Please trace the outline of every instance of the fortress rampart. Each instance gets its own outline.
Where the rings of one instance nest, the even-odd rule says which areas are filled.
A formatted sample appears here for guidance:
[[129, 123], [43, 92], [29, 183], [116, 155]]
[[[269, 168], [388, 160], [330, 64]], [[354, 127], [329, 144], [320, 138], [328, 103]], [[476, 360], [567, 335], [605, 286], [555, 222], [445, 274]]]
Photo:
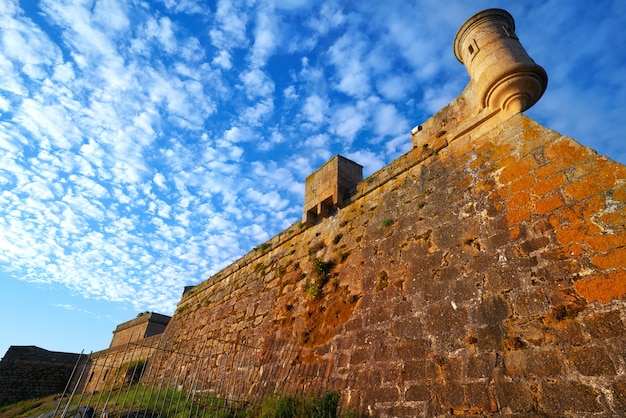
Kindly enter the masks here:
[[[166, 336], [192, 348], [199, 338], [208, 336], [258, 347], [257, 361], [266, 389], [277, 388], [285, 378], [284, 368], [268, 367], [277, 363], [307, 368], [309, 375], [332, 378], [334, 387], [342, 390], [344, 404], [364, 414], [383, 416], [425, 416], [455, 414], [487, 414], [618, 415], [626, 411], [625, 313], [626, 279], [626, 168], [533, 121], [519, 113], [537, 101], [548, 83], [544, 71], [531, 60], [515, 35], [512, 17], [502, 10], [489, 10], [474, 16], [459, 30], [454, 51], [470, 72], [471, 82], [458, 98], [412, 132], [413, 150], [356, 185], [328, 215], [309, 225], [296, 224], [184, 295], [166, 331]], [[251, 394], [257, 389], [252, 382], [246, 388]]]
[[[308, 178], [302, 223], [298, 222], [199, 285], [186, 290], [163, 334], [142, 339], [127, 357], [117, 345], [98, 354], [94, 361], [103, 370], [128, 370], [124, 365], [137, 360], [145, 361], [145, 379], [164, 379], [185, 388], [190, 376], [200, 376], [209, 389], [226, 380], [239, 399], [254, 399], [267, 392], [340, 390], [342, 405], [366, 416], [520, 415], [525, 416], [622, 416], [626, 412], [626, 168], [563, 135], [542, 126], [520, 113], [537, 102], [547, 86], [546, 72], [529, 57], [516, 36], [513, 18], [504, 10], [490, 9], [471, 17], [460, 29], [454, 41], [454, 53], [470, 73], [470, 83], [457, 99], [411, 131], [412, 150], [362, 181], [360, 165], [338, 156]], [[119, 328], [118, 339], [133, 338], [127, 334], [142, 321]], [[107, 379], [95, 379], [94, 388]]]

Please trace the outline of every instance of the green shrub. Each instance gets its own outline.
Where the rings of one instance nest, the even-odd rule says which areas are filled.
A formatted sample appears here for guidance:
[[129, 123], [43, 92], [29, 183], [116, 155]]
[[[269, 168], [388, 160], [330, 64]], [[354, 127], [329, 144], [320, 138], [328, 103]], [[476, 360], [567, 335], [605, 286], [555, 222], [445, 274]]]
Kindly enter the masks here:
[[293, 417], [312, 418], [333, 418], [337, 417], [337, 409], [340, 395], [339, 392], [326, 392], [318, 396], [300, 397], [279, 395], [267, 398], [262, 402], [259, 417], [264, 418], [289, 418]]
[[392, 219], [386, 218], [384, 219], [383, 219], [381, 223], [382, 227], [386, 227], [385, 228], [390, 226], [395, 222]]

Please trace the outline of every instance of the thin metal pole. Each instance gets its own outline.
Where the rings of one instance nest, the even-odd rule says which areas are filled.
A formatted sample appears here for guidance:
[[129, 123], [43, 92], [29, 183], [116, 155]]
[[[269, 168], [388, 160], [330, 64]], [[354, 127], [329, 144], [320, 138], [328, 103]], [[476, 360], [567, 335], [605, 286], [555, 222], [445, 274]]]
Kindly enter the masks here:
[[228, 377], [228, 381], [226, 390], [227, 392], [226, 399], [228, 403], [224, 403], [225, 408], [229, 408], [229, 404], [236, 401], [236, 399], [228, 399], [234, 397], [235, 388], [236, 384], [237, 372], [237, 366], [241, 351], [241, 347], [235, 342], [231, 343], [232, 350], [234, 353], [232, 354], [233, 360], [231, 364], [230, 373]]
[[[189, 390], [186, 397], [185, 401], [183, 405], [183, 411], [187, 409], [187, 405], [190, 399], [192, 399], [192, 403], [191, 407], [193, 408], [193, 395], [196, 387], [197, 381], [197, 377], [198, 371], [204, 359], [204, 356], [207, 340], [205, 338], [200, 354], [200, 355], [197, 359], [194, 365], [192, 377], [189, 386]], [[178, 405], [177, 407], [174, 415], [176, 415], [178, 411]]]
[[[123, 355], [123, 352], [118, 347], [115, 351], [110, 364], [106, 369], [103, 378], [103, 385], [102, 390], [99, 394], [97, 405], [99, 408], [101, 400], [104, 400], [104, 403], [102, 407], [102, 417], [106, 416], [106, 406], [110, 397], [112, 389], [114, 385], [114, 365], [118, 362], [118, 357]], [[113, 380], [113, 384], [109, 385], [109, 382]]]
[[[207, 360], [207, 366], [204, 373], [204, 378], [199, 381], [204, 383], [205, 392], [208, 394], [210, 386], [214, 386], [213, 383], [213, 375], [217, 368], [217, 364], [213, 364], [213, 357], [217, 358], [217, 353], [219, 350], [219, 340], [209, 336], [209, 340], [212, 342]], [[205, 395], [202, 407], [203, 413], [207, 413], [206, 412], [207, 407], [212, 408], [214, 400], [214, 396], [211, 396], [210, 407], [208, 406], [209, 404], [208, 395]], [[197, 418], [200, 411], [201, 406], [201, 402], [198, 401], [196, 406], [195, 411], [194, 417]], [[211, 408], [209, 412], [213, 412]]]
[[[165, 357], [166, 347], [161, 347], [163, 344], [163, 340], [165, 339], [165, 344], [167, 346], [168, 340], [162, 336], [159, 342], [159, 346], [156, 354], [153, 360], [155, 365], [158, 365], [154, 369], [154, 373], [147, 381], [151, 382], [150, 387], [150, 392], [148, 398], [146, 410], [144, 412], [143, 418], [145, 418], [147, 414], [148, 409], [151, 408], [152, 395], [154, 391], [154, 387], [156, 383], [157, 379], [157, 374], [162, 367], [163, 358]], [[159, 356], [158, 363], [156, 359], [158, 354]], [[158, 398], [158, 392], [157, 394], [157, 400]], [[142, 397], [146, 394], [144, 393]]]
[[[219, 353], [216, 358], [216, 365], [215, 372], [219, 375], [216, 376], [216, 387], [215, 394], [211, 402], [211, 408], [212, 410], [217, 401], [217, 407], [219, 411], [219, 400], [218, 396], [221, 396], [221, 392], [223, 391], [223, 385], [225, 373], [225, 366], [228, 362], [228, 357], [225, 351], [224, 346], [224, 342], [218, 340]], [[217, 360], [222, 356], [221, 358], [225, 358], [224, 365], [217, 365]], [[220, 383], [217, 383], [218, 379]]]
[[168, 373], [167, 382], [165, 385], [163, 400], [160, 410], [159, 415], [163, 415], [164, 408], [167, 402], [168, 392], [170, 391], [172, 379], [175, 375], [180, 352], [172, 350], [172, 353], [170, 357], [173, 357], [173, 361], [171, 363], [170, 372]]
[[[137, 342], [133, 343], [133, 348], [131, 358], [128, 363], [130, 367], [134, 360], [135, 364], [131, 376], [130, 383], [129, 381], [128, 386], [122, 402], [121, 409], [123, 412], [128, 396], [129, 392], [133, 382], [138, 363], [135, 355], [137, 347], [140, 344]], [[118, 403], [121, 393], [122, 389], [121, 387], [116, 400], [116, 404]], [[128, 376], [128, 369], [126, 369], [126, 376], [123, 376], [124, 381]], [[122, 381], [122, 388], [124, 384]], [[120, 367], [124, 366], [123, 363]]]
[[[66, 415], [76, 391], [76, 390], [78, 386], [78, 382], [74, 387], [74, 388], [71, 394], [65, 409], [62, 414], [61, 418], [64, 418]], [[86, 362], [82, 369], [78, 379], [79, 383], [81, 379], [87, 363]], [[82, 357], [82, 352], [81, 355]]]
[[[102, 352], [100, 352], [96, 360], [93, 360], [93, 370], [91, 374], [90, 379], [86, 382], [85, 389], [87, 389], [93, 378], [96, 369], [98, 364], [98, 360], [102, 357]], [[90, 393], [89, 397], [86, 404], [90, 404], [93, 397], [94, 391], [95, 390], [91, 390]], [[103, 371], [101, 367], [99, 375]], [[98, 380], [98, 378], [96, 378], [96, 383]]]
[[[106, 376], [109, 358], [111, 357], [107, 351], [107, 353], [104, 358], [104, 362], [100, 369], [96, 382], [94, 389], [97, 389], [100, 382], [106, 378]], [[97, 411], [102, 397], [102, 392], [107, 387], [103, 383], [102, 391], [98, 390], [98, 400], [94, 409]], [[92, 396], [96, 392], [92, 391]], [[105, 373], [104, 378], [101, 374]], [[116, 352], [113, 357], [117, 355]]]
[[248, 346], [240, 343], [240, 348], [243, 352], [243, 355], [239, 357], [239, 362], [236, 368], [236, 377], [234, 385], [233, 390], [235, 401], [235, 408], [233, 412], [235, 418], [238, 410], [243, 403], [242, 398], [243, 398], [242, 394], [245, 392], [244, 385], [248, 382], [244, 379], [247, 371]]
[[181, 352], [179, 352], [177, 357], [180, 358], [180, 366], [177, 361], [175, 364], [176, 366], [176, 371], [171, 375], [174, 377], [173, 384], [171, 382], [169, 386], [172, 390], [172, 391], [168, 408], [168, 411], [171, 411], [172, 405], [175, 397], [178, 390], [178, 385], [180, 378], [181, 373], [186, 361], [185, 360], [185, 354], [182, 350]]
[[[195, 377], [195, 371], [197, 368], [197, 363], [200, 361], [197, 356], [194, 363], [188, 362], [192, 364], [191, 370], [193, 370], [191, 380], [189, 383], [188, 392], [185, 398], [185, 401], [183, 405], [183, 412], [186, 407], [187, 403], [189, 399], [189, 395], [192, 391]], [[179, 398], [174, 412], [175, 417], [178, 413], [179, 407], [181, 403], [181, 400], [183, 392], [182, 389], [179, 394]], [[204, 345], [200, 353], [200, 359], [203, 353]], [[185, 382], [189, 375], [189, 374], [186, 375]], [[183, 383], [182, 387], [184, 390], [185, 386]]]
[[[141, 402], [144, 402], [147, 390], [153, 379], [153, 374], [156, 374], [158, 369], [157, 363], [159, 358], [162, 352], [162, 346], [164, 338], [163, 334], [160, 335], [157, 346], [152, 355], [150, 355], [149, 365], [149, 369], [147, 373], [142, 378], [143, 382], [143, 391], [141, 397]], [[142, 416], [145, 417], [150, 406], [151, 397], [152, 393], [152, 386], [150, 386], [150, 393], [148, 398], [146, 402], [146, 407]]]
[[53, 416], [53, 418], [56, 414], [68, 389], [77, 367], [84, 351], [84, 348], [79, 355], [75, 364], [73, 368], [72, 372], [68, 381], [54, 411]]
[[[135, 405], [135, 401], [138, 393], [143, 385], [143, 393], [144, 395], [147, 386], [145, 380], [148, 376], [153, 364], [153, 353], [156, 351], [153, 345], [141, 346], [146, 349], [147, 353], [145, 355], [145, 362], [139, 376], [138, 381], [135, 392], [133, 393], [133, 397], [131, 401], [131, 405]], [[140, 405], [143, 400], [143, 395], [139, 401]], [[159, 338], [159, 343], [160, 345], [161, 338]], [[141, 382], [144, 381], [144, 383]]]
[[[165, 364], [162, 364], [162, 373], [157, 392], [157, 396], [155, 402], [155, 410], [158, 405], [159, 400], [161, 393], [163, 382], [165, 379], [165, 368], [166, 368]], [[169, 348], [168, 352], [173, 352], [170, 345], [170, 350]], [[165, 350], [163, 353], [164, 359], [165, 357]], [[151, 416], [155, 415], [152, 412]], [[166, 359], [165, 358], [164, 362], [168, 360]], [[170, 343], [171, 345], [171, 340]]]
[[[107, 407], [111, 397], [111, 395], [116, 384], [119, 373], [122, 365], [123, 365], [129, 345], [132, 339], [134, 333], [132, 331], [129, 337], [129, 339], [124, 348], [120, 364], [117, 369], [114, 377], [112, 386], [102, 411], [105, 411]], [[118, 397], [119, 399], [119, 395], [118, 393]]]
[[[82, 370], [81, 375], [78, 380], [76, 384], [76, 389], [81, 382], [85, 371], [89, 362], [89, 360], [93, 352], [90, 352], [89, 356], [87, 356], [85, 363], [83, 367], [83, 372]], [[80, 406], [82, 402], [85, 393], [86, 385], [84, 385], [81, 392], [81, 395], [78, 401], [78, 405]]]
[[[138, 408], [138, 405], [135, 404], [136, 396], [141, 386], [141, 379], [144, 374], [146, 370], [147, 364], [149, 360], [150, 350], [151, 347], [146, 345], [139, 345], [140, 349], [139, 355], [135, 365], [131, 379], [131, 383], [129, 386], [128, 393], [130, 393], [130, 389], [134, 384], [134, 389], [132, 398], [130, 402], [131, 408]], [[137, 382], [135, 382], [135, 378], [137, 375]], [[141, 363], [141, 370], [138, 370], [140, 366]]]

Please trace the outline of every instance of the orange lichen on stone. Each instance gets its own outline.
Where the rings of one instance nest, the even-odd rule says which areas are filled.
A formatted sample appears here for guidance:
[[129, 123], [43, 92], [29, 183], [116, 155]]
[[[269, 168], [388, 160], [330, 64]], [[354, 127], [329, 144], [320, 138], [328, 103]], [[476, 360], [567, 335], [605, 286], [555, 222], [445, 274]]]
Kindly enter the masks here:
[[535, 180], [533, 176], [528, 175], [520, 178], [512, 182], [509, 186], [509, 190], [513, 193], [518, 192], [524, 190], [529, 190], [535, 184]]
[[537, 183], [531, 190], [532, 194], [539, 196], [543, 196], [563, 187], [566, 184], [567, 180], [563, 173], [558, 173], [551, 177]]
[[589, 302], [598, 302], [607, 303], [614, 299], [619, 299], [626, 296], [626, 272], [621, 271], [602, 275], [598, 275], [589, 277], [579, 280], [574, 283], [574, 288], [578, 294], [584, 298]]
[[588, 237], [585, 242], [593, 251], [598, 252], [604, 252], [608, 251], [613, 248], [622, 247], [626, 246], [626, 233], [619, 234], [605, 234], [599, 235], [592, 237]]
[[551, 212], [556, 209], [560, 207], [564, 204], [563, 200], [560, 195], [555, 193], [545, 198], [539, 199], [535, 203], [535, 209], [536, 213], [541, 214], [545, 214]]
[[518, 179], [528, 175], [537, 166], [537, 162], [532, 156], [528, 156], [515, 162], [512, 164], [504, 168], [500, 174], [499, 181], [504, 184], [509, 184]]
[[559, 242], [565, 245], [573, 243], [584, 243], [588, 237], [598, 234], [600, 232], [600, 228], [593, 224], [586, 222], [579, 222], [556, 230], [556, 236]]
[[580, 200], [606, 191], [612, 188], [616, 179], [615, 167], [606, 166], [601, 169], [586, 176], [579, 181], [571, 184], [565, 188], [565, 192], [571, 197], [577, 200]]
[[621, 247], [609, 252], [605, 254], [597, 255], [591, 259], [592, 264], [602, 269], [612, 269], [620, 267], [624, 267], [626, 263], [626, 247]]
[[550, 171], [550, 167], [555, 168], [554, 172], [563, 170], [588, 158], [593, 152], [588, 148], [582, 146], [570, 138], [563, 137], [562, 140], [554, 142], [545, 146], [544, 149], [544, 153], [547, 159], [551, 161], [550, 165], [545, 167], [540, 173], [551, 175]]
[[605, 226], [610, 229], [619, 232], [626, 230], [626, 213], [622, 212], [606, 212], [597, 218], [597, 221]]

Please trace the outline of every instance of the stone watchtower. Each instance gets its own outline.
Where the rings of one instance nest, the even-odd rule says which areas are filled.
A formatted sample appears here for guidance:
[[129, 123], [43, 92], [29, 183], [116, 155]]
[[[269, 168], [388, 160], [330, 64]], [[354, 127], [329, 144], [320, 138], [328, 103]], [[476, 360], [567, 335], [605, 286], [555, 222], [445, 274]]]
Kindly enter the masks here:
[[356, 184], [362, 180], [362, 166], [340, 155], [336, 155], [313, 173], [307, 177], [305, 189], [304, 210], [302, 222], [309, 225], [316, 223], [322, 217], [328, 217], [332, 213], [334, 208], [339, 208], [343, 207], [343, 201], [345, 197]]
[[529, 108], [541, 97], [547, 86], [547, 76], [545, 71], [530, 58], [515, 33], [515, 24], [511, 15], [503, 9], [489, 9], [478, 13], [466, 21], [459, 30], [454, 40], [454, 52], [457, 59], [464, 64], [474, 85], [475, 100], [481, 108], [499, 109], [519, 113]]
[[512, 17], [507, 11], [500, 9], [487, 9], [476, 14], [467, 20], [459, 29], [453, 43], [454, 54], [460, 62], [464, 64], [470, 77], [470, 81], [462, 93], [435, 115], [411, 131], [411, 140], [414, 148], [420, 147], [428, 151], [435, 151], [449, 143], [471, 132], [475, 136], [483, 133], [512, 116], [526, 110], [536, 103], [543, 94], [547, 86], [547, 73], [527, 53], [515, 33], [515, 23]]

